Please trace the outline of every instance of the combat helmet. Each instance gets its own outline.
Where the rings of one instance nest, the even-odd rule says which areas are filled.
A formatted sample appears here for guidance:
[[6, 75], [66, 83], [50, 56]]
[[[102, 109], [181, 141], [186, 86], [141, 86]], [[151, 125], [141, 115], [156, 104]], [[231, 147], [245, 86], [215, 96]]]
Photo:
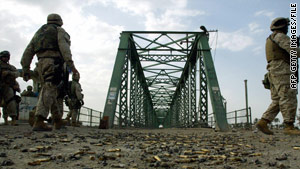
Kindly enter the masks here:
[[288, 26], [290, 21], [289, 18], [279, 17], [277, 18], [275, 18], [272, 22], [270, 26], [270, 30], [272, 31], [280, 29], [285, 27]]
[[55, 24], [59, 26], [62, 26], [63, 24], [63, 22], [61, 16], [57, 14], [53, 13], [51, 14], [49, 14], [47, 18], [47, 24]]
[[4, 57], [8, 57], [10, 60], [10, 55], [9, 51], [5, 51], [7, 50], [0, 52], [0, 58]]
[[32, 91], [33, 87], [30, 85], [28, 86], [27, 87], [27, 91]]
[[79, 73], [73, 73], [72, 75], [72, 79], [77, 81], [81, 78], [80, 77]]

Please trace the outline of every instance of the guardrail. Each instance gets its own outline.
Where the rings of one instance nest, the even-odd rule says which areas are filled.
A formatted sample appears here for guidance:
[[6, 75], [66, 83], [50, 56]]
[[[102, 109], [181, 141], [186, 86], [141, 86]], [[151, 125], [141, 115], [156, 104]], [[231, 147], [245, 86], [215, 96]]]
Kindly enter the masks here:
[[[246, 128], [250, 126], [252, 126], [252, 120], [251, 107], [248, 107], [248, 111], [247, 113], [246, 108], [229, 112], [226, 113], [228, 124], [232, 126], [234, 128], [238, 127], [241, 128]], [[100, 122], [100, 120], [103, 116], [103, 112], [102, 112], [83, 106], [80, 111], [78, 116], [79, 116], [78, 120], [85, 126], [99, 126]], [[213, 115], [213, 113], [212, 113], [207, 116], [209, 116], [208, 120], [208, 124], [211, 128], [215, 126], [215, 121]], [[118, 118], [116, 115], [115, 122], [117, 125]], [[65, 110], [65, 112], [69, 112], [67, 111]], [[247, 115], [248, 112], [248, 117]]]
[[[251, 107], [248, 107], [248, 111], [246, 108], [229, 112], [226, 113], [227, 120], [229, 125], [234, 128], [248, 128], [252, 126], [252, 118]], [[214, 127], [215, 125], [215, 120], [213, 116], [213, 113], [212, 113], [207, 116], [209, 116], [208, 120], [208, 124], [210, 127]]]
[[99, 111], [95, 110], [92, 109], [84, 106], [82, 106], [79, 113], [78, 118], [79, 116], [78, 121], [84, 126], [99, 126], [100, 122], [100, 120], [102, 117], [103, 113]]

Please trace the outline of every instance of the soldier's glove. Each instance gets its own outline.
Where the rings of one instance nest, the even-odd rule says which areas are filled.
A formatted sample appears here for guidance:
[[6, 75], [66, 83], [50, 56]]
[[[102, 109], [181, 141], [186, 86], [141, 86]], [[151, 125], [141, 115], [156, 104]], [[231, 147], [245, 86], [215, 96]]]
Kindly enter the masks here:
[[84, 101], [82, 100], [80, 100], [81, 107], [82, 106], [84, 105]]
[[14, 84], [13, 89], [19, 93], [20, 93], [20, 90], [19, 85], [15, 85]]
[[73, 74], [79, 74], [78, 70], [74, 67], [76, 66], [73, 66], [71, 70]]

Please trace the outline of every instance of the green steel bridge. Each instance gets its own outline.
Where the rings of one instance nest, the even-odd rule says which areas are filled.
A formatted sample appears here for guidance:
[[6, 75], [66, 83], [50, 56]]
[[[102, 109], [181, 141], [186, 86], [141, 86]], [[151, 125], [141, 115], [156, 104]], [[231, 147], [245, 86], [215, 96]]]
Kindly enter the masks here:
[[121, 33], [119, 46], [109, 87], [102, 119], [100, 122], [105, 124], [106, 128], [112, 128], [116, 118], [118, 127], [158, 128], [162, 124], [164, 128], [171, 127], [194, 127], [199, 126], [208, 127], [208, 94], [209, 92], [211, 106], [216, 123], [216, 127], [222, 131], [226, 131], [229, 129], [226, 117], [226, 113], [211, 53], [211, 49], [208, 42], [209, 37], [209, 33], [205, 28], [200, 32], [137, 31], [124, 31]]

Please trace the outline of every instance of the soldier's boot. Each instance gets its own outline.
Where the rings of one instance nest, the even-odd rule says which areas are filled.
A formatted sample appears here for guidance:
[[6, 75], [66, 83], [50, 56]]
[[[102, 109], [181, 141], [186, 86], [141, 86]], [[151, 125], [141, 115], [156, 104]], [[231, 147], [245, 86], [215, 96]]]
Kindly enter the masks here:
[[52, 128], [48, 126], [48, 125], [44, 123], [45, 118], [41, 116], [36, 116], [33, 126], [33, 129], [31, 130], [36, 131], [51, 131], [52, 129]]
[[[33, 126], [35, 121], [35, 110], [33, 110], [29, 112], [29, 116], [28, 123], [31, 125], [29, 126]], [[35, 108], [34, 107], [34, 109], [35, 109]]]
[[6, 116], [4, 119], [4, 125], [8, 125], [8, 118]]
[[72, 118], [72, 122], [71, 126], [75, 127], [79, 127], [81, 126], [77, 123], [76, 118], [74, 121]]
[[77, 122], [77, 113], [73, 112], [72, 115], [72, 124], [70, 124], [74, 127], [80, 127], [80, 126]]
[[18, 126], [17, 121], [16, 123], [17, 119], [17, 116], [12, 116], [11, 119], [12, 117], [11, 126]]
[[33, 126], [35, 121], [35, 120], [34, 116], [29, 116], [28, 123], [31, 125], [29, 126]]
[[66, 125], [70, 126], [71, 125], [71, 121], [69, 116], [68, 115], [65, 119], [66, 123]]
[[72, 122], [72, 126], [75, 127], [80, 127], [80, 125], [78, 123], [74, 122]]
[[300, 130], [299, 130], [295, 128], [293, 123], [285, 123], [284, 133], [283, 131], [283, 133], [287, 135], [300, 135]]
[[54, 124], [54, 129], [59, 130], [63, 128], [65, 128], [65, 127], [67, 123], [67, 122], [61, 119], [61, 117], [55, 116], [54, 118], [53, 116]]
[[265, 134], [269, 135], [273, 135], [274, 133], [269, 129], [268, 124], [271, 122], [268, 120], [263, 118], [261, 119], [260, 119], [256, 125], [256, 126], [259, 130]]

